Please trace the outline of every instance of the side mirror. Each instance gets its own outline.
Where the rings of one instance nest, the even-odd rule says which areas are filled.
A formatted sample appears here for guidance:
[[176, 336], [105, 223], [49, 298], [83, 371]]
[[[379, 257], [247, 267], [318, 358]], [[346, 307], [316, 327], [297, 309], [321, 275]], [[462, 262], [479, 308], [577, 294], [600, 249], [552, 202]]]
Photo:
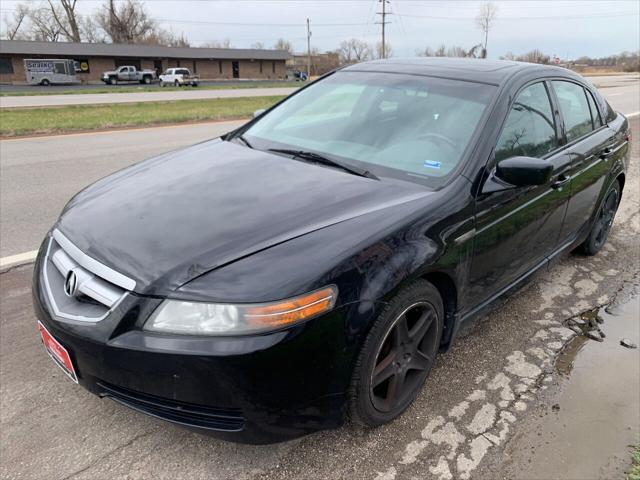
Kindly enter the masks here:
[[253, 118], [256, 118], [263, 114], [266, 110], [267, 109], [260, 109], [253, 112]]
[[505, 159], [497, 163], [496, 170], [496, 176], [500, 179], [514, 186], [528, 186], [541, 185], [548, 182], [553, 172], [553, 165], [546, 160], [530, 157], [519, 156]]

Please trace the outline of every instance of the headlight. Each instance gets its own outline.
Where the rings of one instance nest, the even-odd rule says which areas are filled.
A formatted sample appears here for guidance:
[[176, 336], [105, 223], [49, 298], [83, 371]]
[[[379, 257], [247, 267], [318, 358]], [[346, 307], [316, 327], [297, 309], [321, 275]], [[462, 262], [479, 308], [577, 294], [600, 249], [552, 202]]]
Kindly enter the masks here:
[[289, 299], [274, 302], [258, 304], [217, 304], [171, 300], [165, 300], [155, 311], [144, 326], [145, 330], [158, 332], [191, 335], [238, 335], [268, 331], [288, 326], [329, 311], [334, 307], [337, 297], [337, 287], [332, 285], [313, 292]]

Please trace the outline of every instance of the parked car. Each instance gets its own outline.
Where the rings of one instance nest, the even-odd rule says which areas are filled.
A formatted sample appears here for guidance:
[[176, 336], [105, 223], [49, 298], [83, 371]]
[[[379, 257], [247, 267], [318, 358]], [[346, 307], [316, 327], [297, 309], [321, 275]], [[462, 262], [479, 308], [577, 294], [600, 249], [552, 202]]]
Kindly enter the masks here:
[[287, 71], [286, 80], [304, 81], [308, 81], [308, 76], [306, 72], [304, 72], [297, 70], [289, 70]]
[[199, 77], [196, 75], [192, 75], [188, 69], [184, 68], [170, 68], [161, 75], [160, 76], [160, 86], [172, 85], [175, 86], [190, 86], [197, 87], [199, 83]]
[[347, 419], [371, 427], [391, 421], [407, 409], [423, 386], [437, 354], [448, 349], [462, 326], [495, 306], [497, 300], [564, 253], [577, 249], [588, 255], [596, 254], [606, 241], [623, 191], [629, 159], [630, 129], [626, 118], [613, 110], [591, 84], [573, 72], [558, 67], [499, 61], [460, 59], [380, 60], [346, 67], [304, 87], [230, 134], [142, 162], [96, 182], [72, 198], [43, 242], [35, 266], [33, 290], [35, 311], [46, 347], [69, 377], [94, 393], [144, 413], [229, 440], [257, 443], [273, 442], [340, 425]]
[[75, 64], [74, 60], [66, 59], [24, 59], [24, 67], [27, 84], [47, 86], [54, 84], [70, 84], [79, 83], [76, 74]]
[[138, 82], [138, 83], [149, 84], [156, 79], [156, 74], [154, 70], [137, 70], [135, 66], [122, 66], [113, 71], [107, 71], [102, 74], [101, 80], [108, 84], [115, 85], [119, 83]]

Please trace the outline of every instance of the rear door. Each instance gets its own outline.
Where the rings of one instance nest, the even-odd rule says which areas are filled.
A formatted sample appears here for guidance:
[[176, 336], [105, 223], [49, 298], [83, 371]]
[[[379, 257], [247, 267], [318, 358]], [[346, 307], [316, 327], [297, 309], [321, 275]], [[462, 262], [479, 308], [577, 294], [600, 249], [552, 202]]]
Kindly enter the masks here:
[[588, 228], [590, 219], [595, 210], [598, 198], [604, 187], [605, 178], [611, 167], [611, 158], [615, 153], [615, 132], [604, 124], [591, 92], [578, 83], [562, 80], [553, 80], [552, 84], [562, 118], [563, 134], [566, 138], [567, 148], [572, 156], [571, 179], [571, 197], [568, 207], [563, 234], [567, 241], [571, 241], [579, 235], [582, 228]]
[[569, 171], [571, 167], [571, 155], [561, 147], [558, 125], [559, 119], [554, 113], [547, 83], [539, 80], [520, 90], [512, 104], [495, 147], [493, 157], [488, 163], [488, 170], [495, 172], [495, 166], [500, 160], [517, 156], [526, 156], [544, 159], [553, 165], [553, 173], [549, 182], [537, 186], [519, 187], [491, 184], [491, 177], [484, 185], [476, 200], [476, 232], [474, 242], [474, 255], [470, 272], [471, 304], [480, 303], [506, 287], [538, 265], [545, 261], [545, 257], [557, 249], [569, 198]]

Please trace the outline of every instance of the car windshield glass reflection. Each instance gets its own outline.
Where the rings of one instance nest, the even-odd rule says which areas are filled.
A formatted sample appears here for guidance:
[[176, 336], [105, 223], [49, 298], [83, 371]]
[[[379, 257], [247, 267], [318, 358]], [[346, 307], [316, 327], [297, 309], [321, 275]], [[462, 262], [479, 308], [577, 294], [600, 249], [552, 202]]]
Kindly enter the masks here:
[[266, 150], [287, 148], [321, 153], [358, 166], [377, 175], [412, 180], [435, 186], [442, 184], [458, 165], [487, 105], [495, 91], [495, 87], [483, 84], [410, 75], [352, 72], [339, 72], [305, 89], [263, 116], [243, 133], [255, 148]]

